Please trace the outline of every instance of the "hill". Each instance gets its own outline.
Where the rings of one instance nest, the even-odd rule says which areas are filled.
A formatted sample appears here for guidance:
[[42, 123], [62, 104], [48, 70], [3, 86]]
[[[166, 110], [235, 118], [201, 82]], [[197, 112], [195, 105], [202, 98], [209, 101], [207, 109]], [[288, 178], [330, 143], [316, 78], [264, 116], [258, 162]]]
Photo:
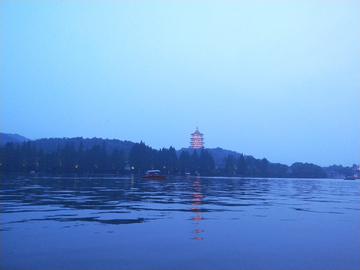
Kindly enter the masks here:
[[37, 148], [42, 148], [45, 153], [49, 153], [54, 151], [58, 148], [63, 148], [68, 143], [73, 144], [77, 150], [82, 142], [83, 149], [86, 150], [91, 148], [96, 145], [101, 145], [105, 143], [107, 152], [111, 154], [114, 150], [116, 148], [120, 150], [122, 149], [127, 154], [129, 153], [135, 143], [128, 141], [123, 141], [115, 139], [87, 138], [78, 137], [74, 138], [58, 138], [40, 139], [35, 141]]
[[[322, 168], [314, 164], [296, 162], [290, 166], [278, 163], [272, 163], [265, 158], [261, 159], [257, 159], [250, 155], [244, 155], [235, 151], [223, 149], [219, 148], [205, 148], [206, 152], [210, 154], [213, 160], [214, 168], [213, 175], [242, 176], [271, 177], [288, 177], [307, 178], [311, 177], [320, 178], [326, 177], [335, 178], [341, 178], [354, 175], [357, 179], [359, 176], [359, 167], [355, 164], [351, 167], [344, 167], [340, 165], [335, 165]], [[4, 148], [4, 155], [1, 155], [2, 160], [12, 157], [16, 150], [25, 155], [34, 150], [35, 155], [46, 155], [49, 159], [53, 153], [65, 152], [72, 148], [76, 153], [81, 146], [82, 150], [90, 150], [91, 154], [101, 156], [100, 148], [95, 146], [105, 146], [107, 154], [111, 156], [115, 149], [122, 150], [124, 156], [120, 157], [118, 151], [113, 155], [124, 162], [130, 162], [129, 154], [136, 143], [129, 141], [123, 141], [115, 139], [89, 138], [75, 137], [77, 138], [47, 138], [35, 140], [30, 140], [22, 135], [14, 134], [0, 133], [1, 137], [1, 146], [3, 147], [10, 142], [14, 143]], [[183, 148], [177, 151], [173, 148], [175, 159], [179, 159], [182, 152], [187, 151], [191, 157], [196, 150], [199, 157], [202, 149]], [[169, 151], [162, 150], [156, 151], [156, 156], [166, 155]], [[8, 171], [15, 171], [19, 169], [9, 166], [14, 162], [9, 159]], [[159, 167], [158, 160], [155, 165]], [[36, 153], [41, 149], [42, 153]], [[117, 170], [121, 172], [124, 168]], [[73, 158], [70, 154], [69, 159]], [[165, 160], [171, 158], [165, 157]], [[17, 151], [16, 155], [20, 155]]]
[[27, 138], [20, 135], [16, 134], [0, 133], [0, 139], [1, 145], [4, 145], [9, 142], [20, 143], [25, 142], [31, 140]]
[[[79, 148], [81, 141], [84, 150], [89, 149], [96, 145], [101, 145], [105, 143], [107, 151], [111, 154], [115, 148], [122, 150], [127, 154], [129, 153], [135, 143], [128, 141], [123, 141], [115, 139], [88, 138], [77, 137], [73, 138], [46, 138], [35, 140], [33, 141], [38, 149], [42, 149], [46, 153], [50, 153], [57, 150], [59, 148], [64, 148], [67, 143], [74, 143], [75, 149]], [[7, 142], [12, 142], [16, 144], [20, 144], [24, 142], [30, 141], [30, 139], [17, 134], [13, 134], [1, 133], [1, 146], [4, 146]]]

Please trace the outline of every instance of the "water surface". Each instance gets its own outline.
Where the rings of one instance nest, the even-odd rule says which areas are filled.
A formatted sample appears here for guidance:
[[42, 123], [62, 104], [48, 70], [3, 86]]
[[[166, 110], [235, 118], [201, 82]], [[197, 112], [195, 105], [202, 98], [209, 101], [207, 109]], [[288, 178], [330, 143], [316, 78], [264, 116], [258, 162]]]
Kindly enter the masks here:
[[204, 269], [359, 269], [359, 181], [349, 181], [333, 179], [260, 179], [187, 177], [168, 177], [164, 180], [149, 180], [136, 177], [75, 177], [1, 175], [1, 269]]

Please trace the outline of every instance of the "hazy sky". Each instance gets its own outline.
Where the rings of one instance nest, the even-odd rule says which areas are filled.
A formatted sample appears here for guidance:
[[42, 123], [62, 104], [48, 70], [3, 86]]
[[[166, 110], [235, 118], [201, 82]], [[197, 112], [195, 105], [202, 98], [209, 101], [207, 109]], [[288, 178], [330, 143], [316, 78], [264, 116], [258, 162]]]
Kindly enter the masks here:
[[205, 146], [209, 148], [219, 147], [290, 165], [294, 162], [309, 162], [324, 166], [336, 164], [349, 165], [359, 162], [360, 90], [359, 1], [7, 1], [1, 0], [1, 132], [16, 133], [32, 139], [55, 137], [98, 137], [143, 142], [156, 149], [172, 146], [178, 149], [189, 146], [190, 135], [199, 125], [199, 131], [204, 133]]

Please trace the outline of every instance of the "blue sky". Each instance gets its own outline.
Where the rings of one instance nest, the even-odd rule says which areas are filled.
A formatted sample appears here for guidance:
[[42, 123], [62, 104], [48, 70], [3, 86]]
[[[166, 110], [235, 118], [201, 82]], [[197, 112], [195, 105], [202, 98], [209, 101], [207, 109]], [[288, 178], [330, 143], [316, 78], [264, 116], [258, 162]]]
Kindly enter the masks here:
[[55, 137], [97, 137], [144, 142], [156, 149], [172, 146], [178, 149], [189, 146], [190, 136], [197, 124], [205, 139], [205, 146], [209, 148], [219, 147], [290, 165], [294, 162], [309, 162], [324, 166], [335, 164], [351, 165], [359, 162], [359, 115], [359, 75], [360, 71], [359, 38], [359, 1], [1, 1], [1, 132], [16, 133], [32, 139]]

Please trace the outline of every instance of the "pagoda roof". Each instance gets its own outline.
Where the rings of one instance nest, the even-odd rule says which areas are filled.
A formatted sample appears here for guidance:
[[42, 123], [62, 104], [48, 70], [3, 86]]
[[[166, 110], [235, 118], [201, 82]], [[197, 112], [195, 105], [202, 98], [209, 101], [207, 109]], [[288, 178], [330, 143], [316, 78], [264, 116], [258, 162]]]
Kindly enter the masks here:
[[203, 134], [198, 131], [198, 125], [196, 128], [196, 131], [190, 135], [205, 135]]
[[204, 135], [201, 133], [197, 130], [197, 131], [191, 134], [192, 135]]

